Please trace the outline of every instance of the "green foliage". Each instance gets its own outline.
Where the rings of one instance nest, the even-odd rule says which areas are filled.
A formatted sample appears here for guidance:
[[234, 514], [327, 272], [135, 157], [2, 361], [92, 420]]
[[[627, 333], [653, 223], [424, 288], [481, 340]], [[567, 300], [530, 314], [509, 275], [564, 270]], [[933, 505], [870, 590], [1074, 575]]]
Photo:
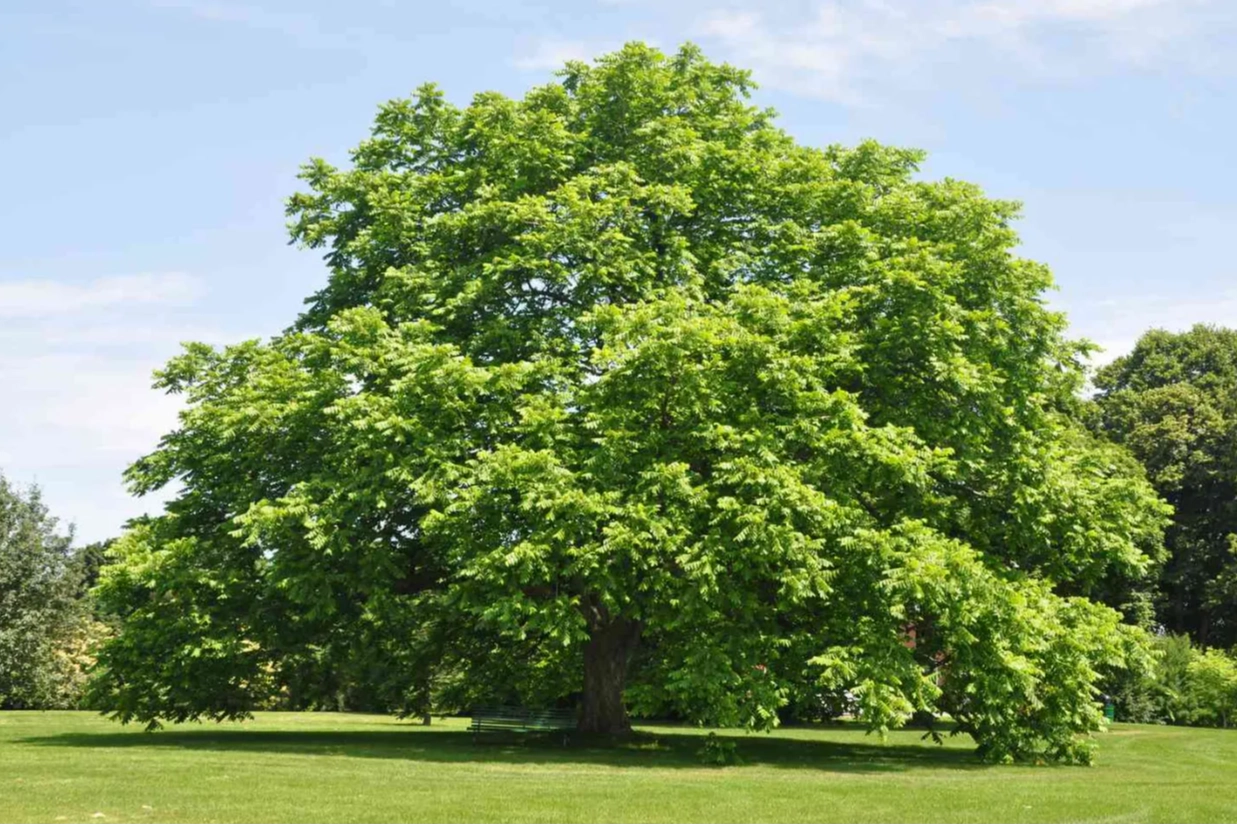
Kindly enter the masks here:
[[1227, 728], [1237, 714], [1237, 659], [1221, 651], [1212, 649], [1204, 652], [1189, 665], [1187, 682], [1193, 714], [1192, 719], [1195, 723], [1216, 725]]
[[88, 544], [74, 550], [74, 564], [77, 569], [80, 582], [79, 598], [88, 598], [90, 590], [94, 588], [98, 581], [102, 570], [109, 562], [109, 553], [116, 540], [113, 538]]
[[718, 738], [715, 732], [709, 732], [697, 752], [697, 757], [701, 763], [712, 766], [722, 766], [742, 764], [743, 760], [739, 757], [737, 745], [734, 741]]
[[89, 648], [99, 630], [91, 625], [79, 599], [80, 575], [74, 563], [70, 537], [58, 533], [56, 520], [50, 516], [37, 489], [21, 490], [0, 474], [0, 708], [72, 707], [76, 703], [89, 661]]
[[1200, 325], [1181, 334], [1154, 329], [1143, 336], [1132, 351], [1100, 370], [1095, 379], [1094, 430], [1128, 448], [1144, 465], [1159, 493], [1174, 506], [1175, 516], [1165, 539], [1170, 555], [1160, 577], [1159, 620], [1173, 632], [1188, 633], [1202, 645], [1237, 645], [1237, 331]]
[[1189, 722], [1191, 717], [1189, 706], [1189, 669], [1199, 655], [1189, 636], [1170, 634], [1156, 639], [1156, 656], [1152, 673], [1156, 686], [1163, 699], [1163, 711], [1157, 719], [1170, 722]]
[[1155, 639], [1151, 660], [1146, 668], [1126, 670], [1110, 683], [1118, 708], [1118, 718], [1123, 721], [1148, 722], [1226, 727], [1233, 721], [1237, 703], [1237, 656], [1217, 649], [1203, 650], [1196, 647], [1186, 635], [1166, 635]]
[[125, 631], [103, 650], [93, 696], [126, 721], [238, 717], [278, 696], [313, 704], [349, 685], [367, 685], [373, 702], [405, 712], [502, 698], [536, 705], [579, 696], [585, 730], [623, 731], [626, 701], [640, 714], [675, 714], [696, 722], [769, 729], [784, 708], [849, 694], [873, 731], [900, 726], [916, 712], [949, 712], [990, 759], [1089, 759], [1086, 736], [1103, 724], [1093, 700], [1100, 670], [1121, 667], [1133, 648], [1116, 612], [1087, 600], [1147, 575], [1167, 512], [1128, 455], [1075, 425], [1081, 348], [1063, 339], [1064, 318], [1044, 308], [1047, 269], [1013, 256], [1015, 204], [987, 199], [971, 184], [915, 180], [920, 153], [866, 143], [854, 148], [802, 148], [747, 101], [749, 76], [686, 47], [672, 57], [635, 43], [513, 101], [487, 92], [459, 110], [431, 86], [385, 106], [346, 170], [315, 159], [302, 173], [310, 190], [289, 200], [293, 238], [325, 252], [331, 278], [287, 334], [220, 350], [192, 344], [159, 375], [159, 385], [188, 401], [178, 428], [128, 473], [137, 493], [181, 484], [165, 513], [128, 533], [98, 585], [100, 603], [124, 617]]
[[1136, 659], [1131, 657], [1129, 666], [1106, 674], [1102, 684], [1103, 689], [1115, 706], [1117, 720], [1124, 722], [1151, 723], [1184, 723], [1189, 718], [1184, 709], [1188, 666], [1198, 655], [1187, 636], [1169, 635], [1146, 638], [1145, 656]]

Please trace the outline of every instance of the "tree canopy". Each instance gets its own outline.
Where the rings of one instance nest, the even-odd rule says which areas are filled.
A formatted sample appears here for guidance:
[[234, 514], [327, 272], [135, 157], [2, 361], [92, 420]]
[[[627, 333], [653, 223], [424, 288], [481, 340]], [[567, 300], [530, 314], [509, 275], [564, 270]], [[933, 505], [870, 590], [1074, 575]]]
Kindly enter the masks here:
[[346, 168], [312, 160], [288, 208], [293, 239], [324, 252], [330, 278], [284, 335], [217, 349], [195, 343], [158, 375], [158, 385], [187, 399], [179, 427], [128, 472], [137, 493], [179, 484], [163, 515], [138, 525], [117, 543], [99, 595], [126, 623], [101, 656], [95, 696], [126, 721], [240, 716], [276, 695], [307, 707], [344, 691], [404, 712], [498, 699], [536, 703], [579, 702], [583, 731], [622, 732], [632, 711], [765, 729], [791, 709], [802, 717], [847, 700], [874, 730], [902, 724], [914, 713], [949, 713], [990, 758], [1086, 759], [1085, 735], [1102, 724], [1094, 699], [1098, 670], [1120, 665], [1137, 645], [1117, 612], [1087, 597], [1147, 572], [1166, 514], [1135, 461], [1076, 424], [1084, 347], [1063, 338], [1064, 318], [1044, 306], [1049, 270], [1014, 254], [1017, 207], [958, 180], [918, 180], [919, 152], [866, 142], [852, 148], [800, 146], [749, 100], [749, 75], [685, 47], [671, 57], [636, 43], [591, 64], [574, 63], [520, 100], [485, 92], [460, 109], [432, 85], [385, 105]]
[[43, 502], [38, 489], [21, 490], [0, 474], [0, 709], [60, 707], [74, 702], [82, 679], [80, 663], [72, 656], [78, 637], [83, 635], [86, 614], [79, 600], [81, 575], [71, 550], [71, 537], [61, 533]]
[[1158, 617], [1170, 630], [1189, 634], [1203, 645], [1237, 645], [1237, 330], [1198, 325], [1183, 334], [1154, 329], [1143, 336], [1131, 352], [1101, 369], [1095, 379], [1096, 430], [1130, 450], [1144, 465], [1155, 488], [1174, 508], [1174, 519], [1165, 539], [1170, 554], [1162, 573]]

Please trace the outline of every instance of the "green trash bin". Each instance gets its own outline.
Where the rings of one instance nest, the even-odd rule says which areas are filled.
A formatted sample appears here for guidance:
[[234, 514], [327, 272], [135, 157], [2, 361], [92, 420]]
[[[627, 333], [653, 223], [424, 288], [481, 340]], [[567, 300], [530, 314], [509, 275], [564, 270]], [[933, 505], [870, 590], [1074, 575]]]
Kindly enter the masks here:
[[1103, 708], [1104, 715], [1108, 722], [1115, 722], [1115, 705], [1110, 701], [1106, 701]]

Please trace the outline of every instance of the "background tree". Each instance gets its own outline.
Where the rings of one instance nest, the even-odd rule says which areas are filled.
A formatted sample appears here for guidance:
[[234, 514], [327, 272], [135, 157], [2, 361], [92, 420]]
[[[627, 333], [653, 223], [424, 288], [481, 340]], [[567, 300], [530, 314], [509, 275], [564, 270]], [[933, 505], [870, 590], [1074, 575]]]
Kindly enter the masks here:
[[19, 490], [0, 473], [0, 708], [38, 708], [72, 706], [81, 688], [82, 670], [76, 651], [86, 617], [79, 600], [80, 575], [75, 567], [70, 536], [58, 533], [56, 520], [50, 516], [37, 489]]
[[1143, 336], [1131, 352], [1099, 370], [1096, 379], [1094, 429], [1127, 448], [1143, 463], [1156, 490], [1174, 506], [1174, 517], [1165, 539], [1170, 554], [1160, 577], [1159, 619], [1170, 631], [1189, 634], [1201, 644], [1227, 647], [1237, 643], [1237, 330], [1199, 325], [1181, 334], [1154, 329]]
[[1047, 269], [1013, 256], [1015, 204], [986, 199], [974, 185], [915, 180], [920, 153], [865, 143], [853, 149], [800, 147], [748, 101], [749, 75], [685, 47], [672, 57], [635, 43], [590, 65], [575, 63], [518, 102], [489, 92], [459, 110], [431, 85], [385, 106], [346, 170], [315, 159], [302, 173], [310, 190], [289, 200], [293, 238], [325, 252], [331, 276], [287, 334], [218, 350], [193, 344], [158, 376], [160, 386], [188, 400], [178, 428], [128, 474], [137, 493], [180, 483], [165, 512], [124, 536], [100, 582], [101, 599], [126, 619], [123, 633], [103, 650], [95, 697], [127, 721], [240, 716], [275, 694], [328, 695], [342, 676], [403, 711], [484, 701], [579, 702], [582, 730], [617, 734], [629, 729], [628, 710], [768, 728], [782, 707], [825, 692], [850, 691], [871, 728], [901, 724], [914, 713], [949, 712], [991, 758], [1087, 758], [1080, 736], [1101, 724], [1093, 701], [1098, 668], [1120, 665], [1138, 646], [1115, 612], [1086, 598], [1108, 582], [1141, 577], [1160, 538], [1164, 511], [1134, 462], [1074, 424], [1080, 349], [1063, 339], [1064, 318], [1044, 308]]
[[113, 538], [89, 543], [73, 550], [74, 563], [78, 570], [80, 578], [81, 597], [85, 599], [97, 583], [103, 567], [109, 563], [109, 552], [116, 540]]

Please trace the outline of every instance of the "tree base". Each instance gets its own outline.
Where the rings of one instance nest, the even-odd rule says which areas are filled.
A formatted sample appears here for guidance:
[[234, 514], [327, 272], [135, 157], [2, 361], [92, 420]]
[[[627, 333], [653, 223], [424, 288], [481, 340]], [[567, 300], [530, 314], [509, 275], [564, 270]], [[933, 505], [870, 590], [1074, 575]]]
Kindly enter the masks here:
[[631, 725], [623, 699], [628, 665], [639, 639], [640, 629], [636, 623], [624, 620], [617, 620], [594, 629], [584, 652], [584, 683], [583, 706], [577, 729], [579, 733], [616, 737], [630, 737]]

